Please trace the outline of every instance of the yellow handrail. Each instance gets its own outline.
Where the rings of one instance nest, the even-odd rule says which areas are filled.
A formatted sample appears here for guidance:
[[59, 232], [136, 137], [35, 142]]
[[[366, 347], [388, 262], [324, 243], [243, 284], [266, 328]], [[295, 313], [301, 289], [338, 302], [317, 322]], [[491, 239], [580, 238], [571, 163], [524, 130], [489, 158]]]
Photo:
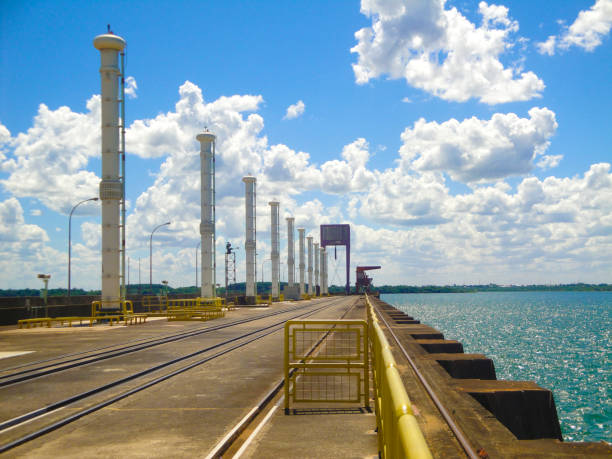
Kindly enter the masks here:
[[398, 371], [387, 340], [379, 324], [372, 305], [366, 294], [366, 299], [371, 339], [374, 376], [375, 400], [379, 446], [379, 450], [382, 458], [395, 458], [404, 457], [414, 459], [433, 458], [413, 413], [411, 403]]

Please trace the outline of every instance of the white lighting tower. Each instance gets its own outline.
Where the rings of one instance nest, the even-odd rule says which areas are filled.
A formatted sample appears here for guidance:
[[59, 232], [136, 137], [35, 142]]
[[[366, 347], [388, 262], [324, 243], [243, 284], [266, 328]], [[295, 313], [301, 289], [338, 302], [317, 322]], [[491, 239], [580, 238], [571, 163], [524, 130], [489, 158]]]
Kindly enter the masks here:
[[294, 286], [295, 279], [294, 278], [295, 263], [294, 254], [294, 217], [286, 217], [287, 225], [287, 258], [288, 280], [288, 287], [291, 288]]
[[308, 293], [311, 297], [314, 291], [313, 286], [313, 239], [312, 235], [307, 237], [308, 247]]
[[279, 284], [280, 262], [279, 226], [279, 201], [271, 201], [269, 203], [271, 211], [271, 261], [272, 265], [271, 269], [272, 273], [272, 280], [271, 291], [272, 299], [277, 299], [278, 301], [280, 291]]
[[[319, 247], [319, 243], [314, 243], [314, 291], [315, 297], [317, 294], [317, 286], [320, 286], [319, 278], [320, 271], [319, 270], [319, 258], [320, 252]], [[320, 287], [319, 288], [319, 294], [320, 292]]]
[[111, 33], [96, 36], [93, 43], [100, 52], [101, 56], [101, 140], [102, 162], [102, 177], [99, 190], [100, 195], [102, 219], [101, 223], [102, 239], [102, 291], [101, 295], [102, 309], [118, 309], [121, 300], [120, 287], [120, 202], [123, 196], [122, 185], [119, 173], [119, 115], [118, 111], [119, 95], [119, 82], [120, 70], [118, 64], [118, 53], [123, 51], [126, 43], [124, 39]]
[[320, 252], [321, 272], [321, 295], [327, 295], [327, 252], [325, 247], [320, 248], [321, 254]]
[[201, 298], [207, 298], [216, 297], [215, 278], [216, 265], [215, 254], [215, 169], [214, 165], [216, 138], [214, 134], [206, 130], [195, 137], [200, 143], [201, 148], [200, 152], [201, 166], [201, 221], [200, 225], [201, 243]]
[[256, 288], [256, 200], [256, 178], [251, 176], [245, 176], [242, 180], [245, 184], [245, 221], [246, 239], [245, 243], [246, 261], [246, 291], [247, 303], [255, 304], [256, 297], [257, 293]]
[[305, 295], [305, 248], [305, 228], [298, 228], [299, 240], [299, 280], [300, 296]]

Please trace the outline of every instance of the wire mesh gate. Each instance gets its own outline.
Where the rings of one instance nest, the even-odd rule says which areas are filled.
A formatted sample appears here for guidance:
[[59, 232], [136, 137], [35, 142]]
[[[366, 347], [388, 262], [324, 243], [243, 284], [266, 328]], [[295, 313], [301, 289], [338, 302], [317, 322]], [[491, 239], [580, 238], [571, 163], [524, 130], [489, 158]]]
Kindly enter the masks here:
[[285, 383], [285, 413], [289, 414], [290, 404], [314, 403], [328, 407], [337, 403], [344, 404], [356, 404], [369, 408], [369, 377], [370, 377], [367, 322], [362, 320], [297, 320], [285, 322], [285, 344], [284, 361]]

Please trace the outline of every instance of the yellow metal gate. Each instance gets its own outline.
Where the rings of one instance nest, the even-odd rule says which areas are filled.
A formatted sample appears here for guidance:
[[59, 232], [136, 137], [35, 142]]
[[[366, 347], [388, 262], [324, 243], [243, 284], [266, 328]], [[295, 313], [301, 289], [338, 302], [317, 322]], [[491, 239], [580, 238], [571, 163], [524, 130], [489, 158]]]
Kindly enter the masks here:
[[356, 404], [369, 408], [369, 378], [368, 329], [367, 322], [362, 320], [296, 320], [285, 323], [285, 350], [284, 355], [285, 389], [285, 413], [289, 413], [290, 404], [315, 403], [325, 407], [333, 406], [337, 403], [346, 404]]

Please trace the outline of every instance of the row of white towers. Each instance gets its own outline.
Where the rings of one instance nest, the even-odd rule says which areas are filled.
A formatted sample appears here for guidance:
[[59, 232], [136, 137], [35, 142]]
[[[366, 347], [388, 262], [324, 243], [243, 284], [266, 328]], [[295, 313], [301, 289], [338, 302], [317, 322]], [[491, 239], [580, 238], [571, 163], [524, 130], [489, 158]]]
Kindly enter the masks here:
[[[245, 184], [245, 228], [246, 276], [246, 293], [247, 301], [254, 301], [257, 294], [256, 287], [256, 177], [247, 176], [242, 179]], [[324, 294], [328, 294], [327, 281], [327, 253], [325, 248], [319, 248], [319, 244], [315, 242], [313, 251], [312, 236], [308, 236], [308, 294], [312, 296], [317, 293]], [[279, 202], [274, 200], [268, 203], [270, 207], [271, 225], [271, 297], [277, 300], [280, 296], [280, 257]], [[288, 287], [292, 288], [295, 284], [294, 231], [294, 217], [287, 217], [287, 253]], [[305, 290], [304, 273], [305, 266], [304, 259], [304, 228], [298, 228], [299, 240], [299, 291], [300, 295], [306, 294]], [[314, 278], [313, 275], [313, 257], [314, 259]]]
[[[116, 308], [121, 299], [120, 284], [120, 236], [119, 205], [124, 193], [119, 170], [119, 126], [125, 120], [119, 120], [119, 82], [120, 72], [117, 55], [125, 48], [125, 40], [109, 32], [94, 38], [94, 45], [101, 53], [101, 130], [102, 176], [99, 193], [102, 204], [102, 308]], [[200, 143], [201, 175], [201, 219], [200, 226], [201, 248], [201, 296], [207, 298], [216, 297], [215, 216], [215, 135], [206, 130], [195, 137]], [[245, 207], [246, 297], [256, 297], [256, 177], [247, 176], [242, 179], [245, 184]], [[314, 243], [314, 280], [313, 275], [313, 238], [308, 236], [308, 295], [314, 295], [318, 285], [321, 294], [327, 294], [327, 256], [324, 248], [319, 249], [318, 243]], [[277, 299], [280, 295], [280, 259], [279, 202], [271, 200], [271, 251], [272, 273], [272, 298]], [[294, 254], [294, 218], [290, 216], [287, 220], [288, 237], [287, 262], [289, 287], [293, 287], [295, 263]], [[305, 294], [304, 271], [304, 229], [299, 227], [299, 295]]]

